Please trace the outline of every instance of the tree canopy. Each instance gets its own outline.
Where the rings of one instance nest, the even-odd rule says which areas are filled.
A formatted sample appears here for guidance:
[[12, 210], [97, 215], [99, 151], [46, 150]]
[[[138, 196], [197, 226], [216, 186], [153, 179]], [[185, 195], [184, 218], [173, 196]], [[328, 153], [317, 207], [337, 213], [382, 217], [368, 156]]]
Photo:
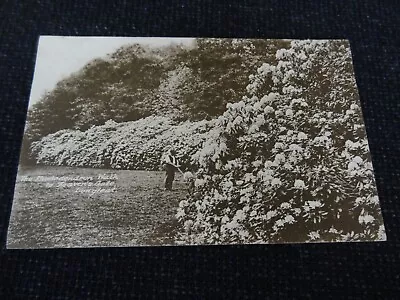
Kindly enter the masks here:
[[272, 61], [277, 48], [284, 46], [285, 42], [277, 41], [229, 39], [197, 39], [195, 47], [188, 48], [181, 45], [175, 45], [159, 48], [152, 48], [138, 44], [123, 47], [107, 57], [96, 59], [90, 62], [79, 71], [60, 81], [54, 89], [43, 96], [28, 113], [28, 136], [35, 140], [62, 129], [74, 129], [85, 130], [94, 125], [101, 125], [110, 120], [118, 122], [133, 121], [152, 115], [172, 117], [179, 121], [209, 119], [219, 115], [231, 99], [240, 99], [248, 82], [248, 77], [261, 61]]

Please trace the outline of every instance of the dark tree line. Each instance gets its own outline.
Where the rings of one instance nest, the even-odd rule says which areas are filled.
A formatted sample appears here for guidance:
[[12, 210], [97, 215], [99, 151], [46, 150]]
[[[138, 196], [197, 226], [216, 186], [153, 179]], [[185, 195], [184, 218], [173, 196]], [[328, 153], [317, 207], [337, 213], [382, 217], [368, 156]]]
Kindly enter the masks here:
[[91, 127], [104, 124], [108, 119], [118, 122], [133, 121], [152, 115], [170, 116], [176, 121], [210, 119], [221, 114], [225, 110], [227, 102], [239, 101], [244, 94], [249, 75], [263, 62], [274, 62], [276, 49], [289, 46], [285, 41], [217, 39], [197, 39], [195, 46], [190, 48], [180, 45], [175, 45], [159, 48], [151, 48], [137, 44], [122, 47], [114, 53], [105, 58], [96, 59], [90, 62], [79, 71], [60, 81], [52, 91], [46, 93], [29, 111], [23, 150], [23, 157], [31, 142], [36, 141], [49, 134], [64, 129], [86, 130]]

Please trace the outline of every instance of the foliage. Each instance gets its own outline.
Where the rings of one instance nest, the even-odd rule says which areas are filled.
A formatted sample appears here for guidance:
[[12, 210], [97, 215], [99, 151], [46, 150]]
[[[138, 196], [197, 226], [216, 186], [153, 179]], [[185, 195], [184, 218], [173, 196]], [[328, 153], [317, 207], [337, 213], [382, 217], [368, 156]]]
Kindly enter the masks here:
[[96, 59], [88, 63], [84, 68], [58, 83], [54, 90], [45, 93], [39, 102], [29, 111], [26, 143], [29, 144], [51, 133], [64, 129], [74, 129], [85, 130], [94, 125], [102, 125], [109, 119], [119, 122], [133, 121], [152, 115], [169, 117], [178, 121], [210, 119], [221, 113], [227, 102], [234, 98], [239, 99], [243, 94], [251, 70], [259, 61], [261, 57], [268, 61], [273, 58], [272, 54], [278, 46], [285, 42], [258, 40], [208, 39], [197, 39], [197, 46], [187, 48], [180, 45], [172, 45], [167, 47], [155, 48], [137, 44], [122, 47], [107, 57]]
[[175, 124], [169, 119], [165, 117], [150, 117], [136, 121], [119, 123], [110, 120], [101, 126], [95, 126], [85, 131], [65, 129], [49, 135], [32, 144], [30, 156], [34, 158], [37, 164], [60, 166], [71, 166], [120, 169], [153, 170], [160, 170], [160, 160], [163, 152], [169, 149], [175, 149], [184, 169], [190, 169], [194, 168], [190, 159], [191, 155], [197, 151], [206, 137], [210, 122], [206, 121], [192, 122], [186, 122], [182, 124]]
[[227, 105], [227, 109], [217, 120], [202, 148], [193, 157], [201, 167], [195, 182], [195, 188], [188, 199], [181, 201], [177, 216], [186, 231], [178, 238], [188, 243], [236, 243], [325, 241], [358, 241], [384, 238], [384, 232], [374, 180], [372, 166], [353, 72], [349, 45], [343, 41], [322, 41], [292, 41], [290, 49], [281, 49], [276, 52], [276, 64], [264, 63], [250, 78], [251, 82], [247, 87], [248, 94], [239, 102]]
[[245, 88], [248, 83], [248, 79], [253, 70], [260, 65], [260, 61], [271, 62], [275, 60], [274, 54], [277, 49], [288, 47], [288, 42], [281, 40], [217, 39], [197, 39], [197, 46], [188, 53], [181, 53], [176, 57], [177, 61], [183, 64], [191, 72], [185, 84], [189, 86], [184, 93], [181, 99], [184, 114], [190, 119], [195, 120], [206, 118], [212, 118], [221, 115], [224, 111], [227, 103], [235, 99], [240, 99], [245, 93]]

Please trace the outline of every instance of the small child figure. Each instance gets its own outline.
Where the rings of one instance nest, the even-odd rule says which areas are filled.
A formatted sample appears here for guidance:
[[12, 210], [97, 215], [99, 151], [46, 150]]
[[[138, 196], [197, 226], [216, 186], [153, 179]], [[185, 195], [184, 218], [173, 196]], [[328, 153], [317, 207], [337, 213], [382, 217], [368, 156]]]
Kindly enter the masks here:
[[188, 171], [183, 174], [183, 178], [186, 183], [188, 183], [188, 190], [189, 192], [193, 191], [194, 187], [195, 187], [194, 182], [195, 184], [195, 177], [192, 173]]

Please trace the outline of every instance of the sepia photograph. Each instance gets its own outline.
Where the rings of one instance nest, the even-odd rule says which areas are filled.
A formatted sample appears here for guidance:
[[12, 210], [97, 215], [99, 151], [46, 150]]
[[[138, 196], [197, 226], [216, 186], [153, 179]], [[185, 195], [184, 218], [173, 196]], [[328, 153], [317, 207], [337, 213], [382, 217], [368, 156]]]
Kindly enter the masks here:
[[351, 49], [348, 40], [300, 40], [278, 39], [91, 37], [40, 36], [7, 238], [7, 249], [46, 248], [259, 244], [386, 241], [386, 236], [353, 66]]

